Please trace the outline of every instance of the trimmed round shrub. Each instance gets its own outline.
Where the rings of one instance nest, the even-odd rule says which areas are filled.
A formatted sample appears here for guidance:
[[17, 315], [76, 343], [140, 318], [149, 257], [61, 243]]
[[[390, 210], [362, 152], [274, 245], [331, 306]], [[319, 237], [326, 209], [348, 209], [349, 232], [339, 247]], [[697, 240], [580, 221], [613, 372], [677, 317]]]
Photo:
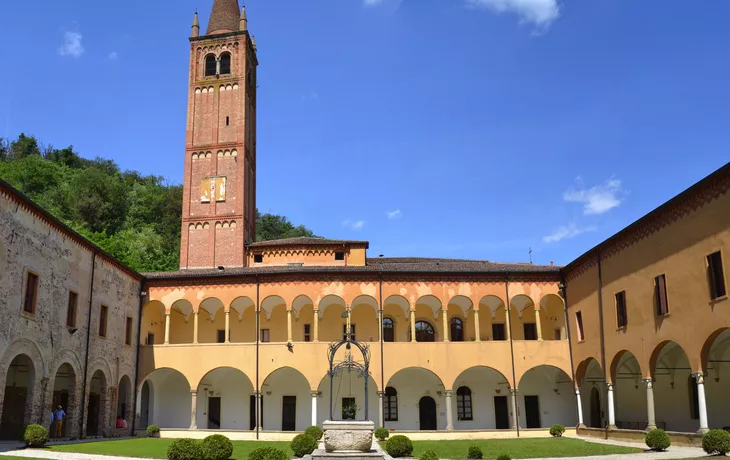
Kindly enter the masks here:
[[496, 460], [512, 460], [510, 456], [506, 454], [501, 454], [503, 455], [498, 456]]
[[482, 459], [483, 457], [483, 453], [481, 449], [477, 446], [470, 446], [468, 450], [468, 453], [467, 458], [470, 459]]
[[227, 460], [232, 456], [233, 450], [233, 446], [230, 440], [225, 436], [218, 434], [207, 436], [202, 442], [201, 446], [203, 453], [203, 458], [206, 460]]
[[288, 454], [283, 450], [277, 448], [271, 447], [260, 447], [250, 452], [248, 456], [248, 460], [289, 460]]
[[146, 429], [146, 433], [148, 437], [152, 437], [156, 436], [159, 432], [160, 431], [157, 425], [153, 424], [150, 424]]
[[559, 424], [556, 424], [551, 427], [549, 431], [551, 436], [556, 437], [562, 437], [562, 436], [565, 431], [565, 427]]
[[177, 439], [170, 444], [167, 451], [167, 458], [170, 460], [203, 460], [204, 458], [201, 443], [192, 439]]
[[37, 424], [31, 424], [26, 427], [24, 434], [23, 439], [27, 447], [43, 447], [48, 440], [48, 432], [45, 427]]
[[439, 460], [439, 458], [437, 454], [432, 450], [425, 450], [427, 451], [423, 452], [419, 458], [419, 460]]
[[305, 433], [297, 435], [292, 441], [290, 446], [295, 456], [300, 457], [310, 454], [316, 449], [318, 444], [317, 440], [313, 437]]
[[317, 426], [311, 426], [306, 429], [304, 433], [309, 435], [313, 437], [315, 440], [319, 440], [322, 438], [323, 434], [323, 430]]
[[646, 434], [645, 441], [647, 445], [651, 450], [660, 451], [665, 450], [670, 447], [671, 443], [669, 436], [663, 429], [653, 429]]
[[391, 456], [395, 458], [400, 457], [406, 457], [411, 455], [413, 451], [413, 445], [410, 439], [403, 435], [396, 435], [389, 438], [385, 445], [385, 451]]
[[730, 432], [718, 429], [714, 429], [705, 434], [702, 439], [702, 447], [705, 452], [710, 455], [714, 454], [725, 455], [730, 451]]
[[374, 436], [380, 441], [384, 441], [389, 438], [390, 434], [388, 430], [386, 428], [380, 427], [382, 428], [377, 428], [374, 432]]

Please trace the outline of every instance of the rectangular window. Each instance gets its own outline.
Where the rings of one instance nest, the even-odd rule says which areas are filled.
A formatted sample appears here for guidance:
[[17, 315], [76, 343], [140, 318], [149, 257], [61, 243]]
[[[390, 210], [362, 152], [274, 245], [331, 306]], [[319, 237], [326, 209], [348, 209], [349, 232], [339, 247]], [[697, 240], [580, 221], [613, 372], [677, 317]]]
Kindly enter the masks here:
[[70, 290], [69, 295], [67, 309], [67, 316], [66, 321], [67, 327], [72, 328], [76, 326], [76, 321], [78, 298], [78, 294]]
[[579, 342], [585, 340], [583, 323], [582, 316], [582, 312], [578, 311], [575, 315], [577, 327], [577, 333]]
[[502, 341], [506, 340], [506, 333], [505, 324], [503, 323], [497, 323], [492, 325], [492, 330], [493, 340], [498, 341]]
[[262, 263], [263, 261], [263, 255], [261, 254], [255, 254], [254, 257], [254, 263]]
[[627, 326], [627, 316], [626, 295], [626, 291], [622, 291], [615, 294], [616, 309], [617, 315], [617, 324], [618, 328], [622, 328]]
[[697, 379], [695, 375], [690, 375], [688, 379], [689, 388], [690, 396], [690, 413], [691, 419], [695, 420], [699, 420], [699, 403], [698, 392]]
[[537, 327], [535, 323], [525, 323], [524, 326], [524, 339], [527, 340], [538, 340], [537, 329]]
[[457, 419], [460, 421], [468, 421], [473, 420], [472, 405], [472, 399], [471, 390], [467, 387], [460, 387], [457, 391]]
[[345, 253], [343, 252], [335, 252], [335, 260], [340, 261], [344, 261], [345, 259]]
[[392, 387], [387, 387], [385, 392], [383, 406], [384, 404], [384, 421], [398, 421], [398, 408], [397, 391]]
[[[355, 324], [350, 324], [350, 329], [352, 340], [355, 340], [355, 333], [356, 329]], [[346, 324], [343, 324], [343, 340], [347, 340], [347, 328]]]
[[563, 338], [561, 329], [554, 329], [554, 340], [562, 340]]
[[261, 329], [260, 334], [260, 341], [266, 343], [270, 342], [270, 330], [268, 329]]
[[354, 397], [342, 397], [342, 420], [355, 420], [357, 413], [357, 408]]
[[657, 316], [661, 316], [665, 315], [669, 313], [668, 306], [667, 295], [666, 282], [666, 278], [665, 274], [661, 274], [655, 278], [655, 303]]
[[126, 318], [125, 340], [125, 345], [130, 346], [131, 346], [132, 342], [132, 336], [133, 320], [130, 316]]
[[714, 300], [727, 295], [725, 283], [721, 252], [719, 251], [707, 256], [707, 265], [710, 288], [710, 295], [712, 300]]
[[307, 342], [311, 342], [311, 325], [309, 324], [305, 324], [304, 327], [304, 341]]
[[154, 345], [155, 343], [155, 334], [153, 333], [148, 333], [147, 336], [146, 345]]
[[107, 325], [108, 311], [108, 307], [102, 304], [100, 308], [99, 327], [99, 336], [103, 337], [107, 337]]
[[38, 275], [31, 272], [27, 272], [26, 279], [26, 288], [23, 309], [26, 313], [35, 314], [36, 308], [38, 287], [39, 281]]
[[224, 343], [225, 341], [225, 330], [217, 330], [216, 342], [219, 343]]

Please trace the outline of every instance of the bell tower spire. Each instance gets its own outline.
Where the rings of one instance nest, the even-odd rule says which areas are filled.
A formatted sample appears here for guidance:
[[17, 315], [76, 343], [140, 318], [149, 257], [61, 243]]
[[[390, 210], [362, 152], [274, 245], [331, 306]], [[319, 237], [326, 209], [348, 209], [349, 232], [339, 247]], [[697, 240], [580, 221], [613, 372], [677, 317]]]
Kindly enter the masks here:
[[238, 0], [214, 0], [206, 34], [201, 36], [197, 12], [193, 19], [189, 73], [188, 104], [180, 258], [180, 269], [209, 269], [219, 267], [243, 267], [246, 262], [246, 243], [255, 241], [256, 195], [256, 84], [258, 62], [254, 44], [248, 31], [245, 9], [239, 9]]

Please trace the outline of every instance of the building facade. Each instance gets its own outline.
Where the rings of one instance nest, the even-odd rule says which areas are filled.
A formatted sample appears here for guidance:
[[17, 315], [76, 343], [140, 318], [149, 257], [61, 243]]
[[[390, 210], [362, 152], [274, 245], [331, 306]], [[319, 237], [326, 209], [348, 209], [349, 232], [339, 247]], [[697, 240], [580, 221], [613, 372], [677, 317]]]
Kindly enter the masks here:
[[[634, 434], [655, 426], [689, 434], [730, 425], [726, 367], [730, 361], [730, 320], [726, 263], [730, 237], [730, 163], [564, 267], [449, 259], [367, 257], [368, 243], [306, 237], [255, 243], [256, 175], [256, 46], [237, 0], [215, 0], [206, 33], [202, 36], [196, 13], [191, 38], [180, 271], [140, 275], [122, 266], [2, 182], [0, 233], [0, 308], [10, 320], [0, 326], [0, 389], [4, 390], [1, 433], [44, 418], [57, 399], [69, 407], [68, 436], [110, 435], [113, 420], [121, 415], [132, 429], [157, 424], [165, 435], [203, 436], [221, 429], [241, 439], [299, 431], [328, 419], [368, 419], [396, 431], [453, 431], [469, 437], [492, 433], [539, 435], [554, 423]], [[330, 376], [327, 355], [331, 346], [350, 336], [367, 347], [368, 381], [354, 371]], [[341, 347], [334, 361], [346, 361], [350, 352]]]

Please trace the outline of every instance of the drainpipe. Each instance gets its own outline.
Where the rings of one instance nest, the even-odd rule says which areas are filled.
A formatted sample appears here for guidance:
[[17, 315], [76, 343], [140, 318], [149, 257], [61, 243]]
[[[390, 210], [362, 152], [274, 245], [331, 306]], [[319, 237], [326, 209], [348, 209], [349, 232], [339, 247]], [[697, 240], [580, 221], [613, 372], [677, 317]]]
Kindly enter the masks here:
[[133, 387], [135, 390], [133, 396], [132, 407], [134, 408], [133, 413], [134, 415], [131, 422], [131, 434], [134, 436], [136, 432], [136, 425], [137, 389], [139, 373], [140, 350], [141, 334], [142, 311], [143, 307], [143, 301], [144, 297], [143, 294], [145, 286], [145, 280], [143, 279], [140, 283], [140, 285], [138, 315], [138, 322], [136, 348], [137, 346], [136, 355], [135, 371], [134, 378]]
[[[513, 333], [511, 317], [507, 318], [509, 323], [510, 349], [511, 355], [512, 375], [514, 396], [513, 403], [517, 437], [520, 437], [519, 414], [519, 408], [515, 367], [513, 340]], [[506, 312], [507, 316], [511, 314], [508, 282], [508, 273], [505, 272], [506, 305], [507, 307]]]
[[[381, 362], [381, 385], [380, 390], [384, 395], [385, 390], [384, 373], [384, 345], [383, 312], [382, 285], [382, 271], [379, 271], [379, 295], [380, 317], [379, 316], [380, 324], [380, 340]], [[382, 402], [383, 403], [383, 398], [379, 397], [378, 400], [382, 407], [379, 409], [379, 413], [383, 412]], [[383, 416], [383, 427], [385, 427], [385, 420]]]
[[89, 294], [89, 305], [87, 321], [87, 330], [86, 345], [84, 363], [84, 374], [81, 399], [80, 403], [81, 405], [81, 416], [79, 422], [79, 437], [84, 438], [83, 424], [86, 413], [86, 401], [89, 353], [90, 340], [91, 320], [93, 305], [94, 282], [96, 253], [95, 251], [92, 255], [92, 263], [91, 278]]
[[[600, 331], [601, 353], [601, 364], [604, 375], [604, 386], [603, 397], [604, 407], [607, 407], [608, 395], [607, 376], [605, 348], [604, 318], [602, 292], [602, 268], [600, 251], [597, 251], [598, 287], [598, 299], [599, 319]], [[606, 424], [605, 431], [605, 439], [608, 439], [608, 427]]]
[[259, 293], [260, 283], [259, 276], [257, 273], [256, 278], [256, 377], [255, 375], [256, 383], [255, 397], [254, 401], [256, 406], [254, 411], [255, 417], [256, 435], [256, 439], [259, 440], [259, 420], [263, 421], [260, 413], [259, 412], [262, 408], [262, 403], [261, 399], [262, 397], [259, 386], [259, 350], [260, 328], [260, 300]]
[[[569, 355], [572, 379], [574, 384], [577, 384], [575, 373], [573, 353], [573, 346], [571, 338], [570, 329], [570, 320], [568, 310], [567, 287], [566, 282], [565, 275], [561, 270], [561, 280], [559, 288], [561, 292], [564, 302], [564, 313], [566, 324], [566, 332], [569, 344]], [[576, 410], [576, 414], [578, 417], [578, 412], [581, 409], [577, 407]]]

